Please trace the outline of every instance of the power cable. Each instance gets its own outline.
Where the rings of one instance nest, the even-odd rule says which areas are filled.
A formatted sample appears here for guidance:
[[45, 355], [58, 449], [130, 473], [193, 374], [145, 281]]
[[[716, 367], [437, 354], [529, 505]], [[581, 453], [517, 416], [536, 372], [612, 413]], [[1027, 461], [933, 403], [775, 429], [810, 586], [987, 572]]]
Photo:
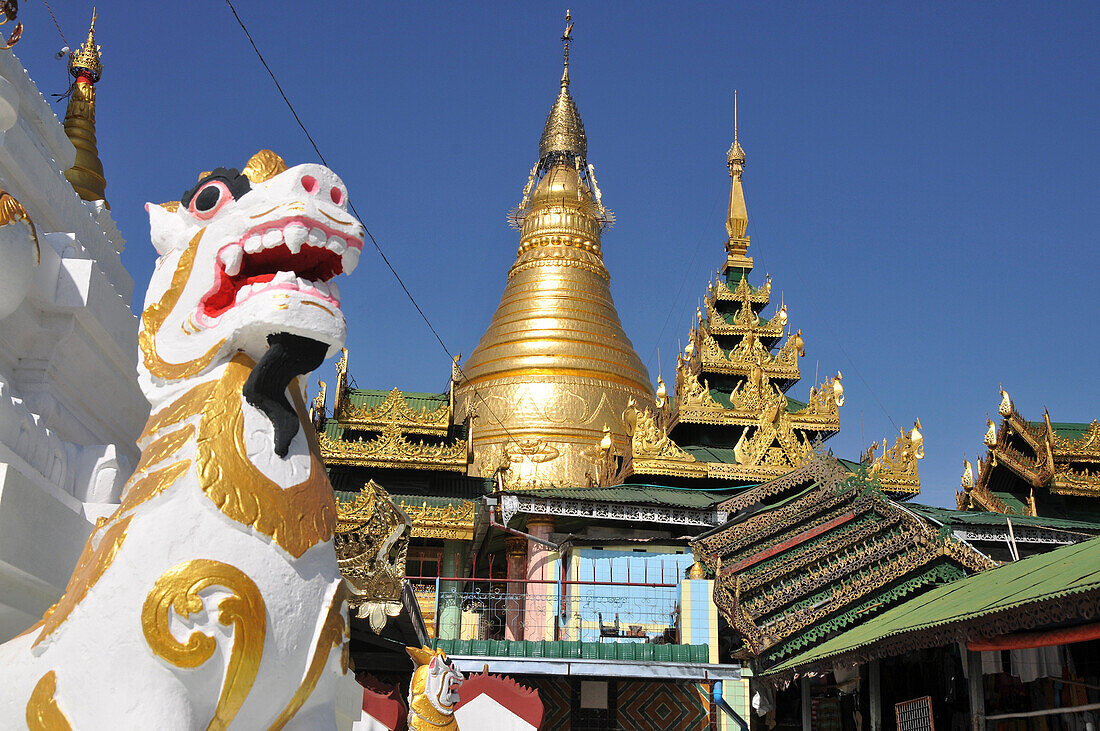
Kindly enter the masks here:
[[[318, 157], [325, 166], [329, 167], [325, 157], [284, 91], [276, 76], [268, 64], [236, 10], [231, 0], [225, 1], [260, 61], [272, 80], [298, 125], [306, 136]], [[416, 310], [452, 363], [455, 359], [441, 337], [400, 276], [387, 257], [355, 207], [349, 197], [348, 204], [353, 214], [364, 225], [364, 230], [378, 253]], [[519, 443], [493, 411], [486, 400], [475, 387], [471, 387], [474, 394], [489, 412], [490, 416], [496, 421], [513, 442]], [[461, 375], [461, 365], [458, 371]]]

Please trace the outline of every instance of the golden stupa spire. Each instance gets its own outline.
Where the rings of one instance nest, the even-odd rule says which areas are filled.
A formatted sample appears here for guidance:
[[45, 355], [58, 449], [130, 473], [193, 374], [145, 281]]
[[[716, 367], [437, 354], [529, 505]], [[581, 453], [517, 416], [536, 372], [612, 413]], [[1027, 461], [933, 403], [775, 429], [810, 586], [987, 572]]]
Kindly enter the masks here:
[[572, 35], [572, 17], [567, 13], [563, 42], [565, 50], [561, 85], [540, 140], [539, 160], [530, 173], [521, 203], [509, 217], [520, 232], [519, 246], [498, 307], [483, 336], [461, 370], [466, 379], [455, 387], [456, 418], [482, 402], [492, 405], [479, 412], [478, 430], [471, 439], [475, 455], [470, 473], [489, 477], [499, 473], [508, 488], [588, 485], [592, 450], [625, 455], [631, 438], [621, 416], [631, 403], [651, 410], [655, 401], [649, 374], [622, 327], [609, 287], [610, 275], [602, 259], [601, 235], [612, 219], [602, 204], [592, 165], [587, 164], [585, 132], [569, 90], [568, 53]]
[[572, 38], [573, 23], [568, 9], [566, 15], [566, 27], [561, 40], [564, 46], [563, 59], [563, 73], [561, 79], [559, 94], [548, 116], [539, 145], [539, 168], [544, 171], [559, 162], [566, 162], [578, 169], [583, 169], [586, 164], [587, 142], [583, 125], [578, 111], [569, 91], [569, 49]]
[[751, 270], [752, 266], [752, 259], [746, 255], [750, 240], [747, 235], [748, 215], [742, 185], [742, 176], [746, 155], [738, 140], [738, 124], [737, 93], [735, 89], [734, 94], [734, 139], [727, 154], [727, 163], [731, 180], [731, 184], [726, 225], [728, 235], [727, 248], [727, 268], [734, 267]]
[[96, 15], [94, 10], [87, 38], [84, 45], [71, 54], [68, 63], [70, 73], [74, 79], [64, 121], [65, 132], [76, 149], [75, 163], [64, 175], [81, 198], [90, 201], [103, 200], [106, 206], [105, 193], [106, 183], [98, 153], [95, 129], [95, 84], [99, 81], [102, 71], [100, 48], [95, 41], [95, 29]]

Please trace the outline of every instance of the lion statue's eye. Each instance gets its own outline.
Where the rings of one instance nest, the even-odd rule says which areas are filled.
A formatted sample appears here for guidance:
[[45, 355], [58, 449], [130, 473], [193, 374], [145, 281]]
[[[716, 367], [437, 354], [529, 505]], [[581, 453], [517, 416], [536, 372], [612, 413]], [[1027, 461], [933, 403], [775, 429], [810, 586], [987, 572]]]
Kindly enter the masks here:
[[225, 183], [219, 180], [212, 180], [204, 185], [192, 198], [188, 207], [191, 213], [197, 218], [204, 220], [211, 218], [227, 201], [232, 200], [232, 195]]

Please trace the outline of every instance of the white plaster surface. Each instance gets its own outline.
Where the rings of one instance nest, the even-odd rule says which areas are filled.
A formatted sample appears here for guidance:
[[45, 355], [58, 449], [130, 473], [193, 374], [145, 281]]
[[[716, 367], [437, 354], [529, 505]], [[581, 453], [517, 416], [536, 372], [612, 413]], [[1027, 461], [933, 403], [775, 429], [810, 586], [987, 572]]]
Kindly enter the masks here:
[[103, 204], [81, 201], [62, 174], [73, 162], [76, 152], [51, 108], [11, 51], [0, 51], [0, 186], [25, 207], [38, 235], [38, 262], [26, 223], [18, 222], [0, 228], [0, 340], [0, 642], [24, 630], [60, 597], [95, 517], [111, 511], [139, 455], [135, 440], [149, 412], [136, 379], [137, 319], [128, 305], [134, 283], [123, 267], [119, 255], [125, 243]]
[[480, 695], [458, 708], [455, 712], [455, 718], [460, 729], [464, 731], [486, 731], [490, 728], [494, 731], [536, 731], [535, 727], [530, 724], [493, 698], [485, 693]]

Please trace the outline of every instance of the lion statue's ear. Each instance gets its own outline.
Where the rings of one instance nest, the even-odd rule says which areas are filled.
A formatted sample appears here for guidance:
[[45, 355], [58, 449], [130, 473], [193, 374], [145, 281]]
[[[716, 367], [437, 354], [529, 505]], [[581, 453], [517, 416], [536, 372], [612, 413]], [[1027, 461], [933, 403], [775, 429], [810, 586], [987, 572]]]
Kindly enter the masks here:
[[174, 248], [184, 246], [190, 237], [185, 235], [185, 231], [188, 227], [178, 214], [179, 202], [173, 202], [162, 204], [146, 203], [146, 209], [150, 218], [150, 233], [151, 241], [158, 254], [162, 255]]
[[406, 650], [410, 657], [419, 665], [428, 665], [435, 656], [435, 655], [429, 647], [423, 646], [422, 648], [406, 647]]

